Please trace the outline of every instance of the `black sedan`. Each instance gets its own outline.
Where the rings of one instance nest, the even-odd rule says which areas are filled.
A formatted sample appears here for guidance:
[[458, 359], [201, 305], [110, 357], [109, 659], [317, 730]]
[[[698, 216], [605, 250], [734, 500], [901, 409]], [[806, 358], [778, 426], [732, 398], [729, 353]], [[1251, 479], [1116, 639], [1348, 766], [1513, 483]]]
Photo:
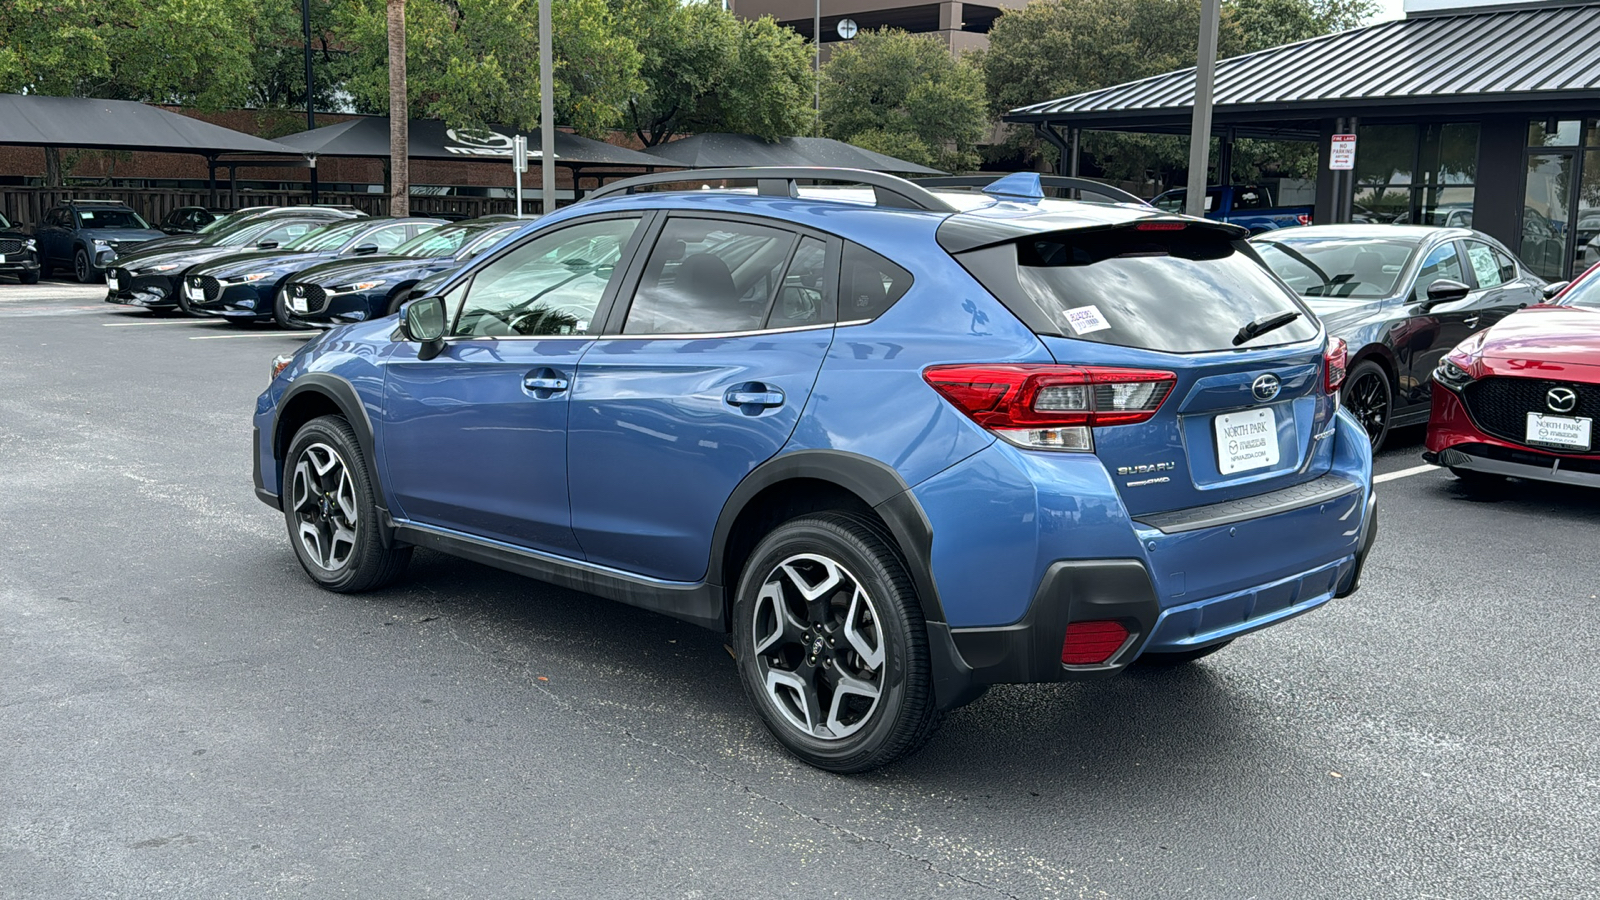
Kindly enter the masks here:
[[196, 267], [185, 277], [180, 306], [189, 314], [221, 317], [240, 325], [274, 318], [274, 300], [280, 288], [291, 275], [318, 262], [344, 257], [372, 256], [392, 250], [426, 230], [446, 223], [442, 219], [418, 218], [367, 218], [330, 224], [303, 235], [280, 248], [228, 255]]
[[1500, 241], [1468, 228], [1391, 225], [1331, 225], [1273, 231], [1250, 239], [1269, 267], [1305, 300], [1334, 336], [1347, 341], [1349, 363], [1341, 399], [1364, 425], [1375, 449], [1381, 445], [1391, 428], [1426, 422], [1431, 404], [1430, 376], [1442, 356], [1474, 332], [1486, 328], [1520, 308], [1540, 302], [1544, 280], [1525, 270]]
[[311, 266], [297, 273], [280, 292], [274, 305], [277, 320], [283, 327], [324, 327], [381, 317], [396, 312], [420, 279], [460, 266], [533, 220], [470, 220], [428, 231], [395, 249], [393, 255], [336, 260]]
[[[365, 213], [346, 206], [261, 206], [247, 207], [227, 214], [202, 227], [196, 233], [171, 235], [146, 242], [138, 246], [138, 251], [175, 250], [180, 248], [206, 245], [218, 235], [240, 228], [258, 219], [280, 216], [287, 216], [317, 218], [324, 222], [338, 221], [352, 218], [365, 217]], [[105, 265], [111, 265], [115, 257], [106, 260]]]
[[117, 259], [106, 275], [108, 303], [146, 308], [156, 311], [176, 309], [180, 307], [180, 286], [190, 269], [215, 259], [253, 249], [267, 250], [274, 249], [327, 224], [331, 218], [321, 215], [275, 215], [247, 219], [226, 230], [201, 235], [195, 245], [142, 249]]
[[185, 206], [174, 209], [165, 216], [158, 227], [167, 235], [192, 234], [200, 232], [204, 227], [228, 214], [228, 210], [211, 208], [200, 206]]
[[35, 240], [12, 224], [4, 215], [0, 213], [0, 276], [14, 276], [23, 284], [36, 284], [41, 276], [39, 259]]

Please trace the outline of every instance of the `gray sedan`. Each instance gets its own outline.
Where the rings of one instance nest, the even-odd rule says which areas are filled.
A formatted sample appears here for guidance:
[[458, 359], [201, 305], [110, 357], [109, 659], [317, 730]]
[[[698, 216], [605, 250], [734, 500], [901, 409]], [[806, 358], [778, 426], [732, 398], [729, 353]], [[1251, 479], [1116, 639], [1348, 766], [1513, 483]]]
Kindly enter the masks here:
[[1540, 302], [1544, 280], [1525, 270], [1501, 242], [1472, 228], [1381, 225], [1335, 225], [1276, 230], [1250, 239], [1269, 267], [1306, 301], [1334, 336], [1346, 340], [1349, 360], [1342, 401], [1363, 423], [1375, 449], [1381, 445], [1392, 427], [1426, 422], [1431, 407], [1430, 375], [1443, 355], [1466, 338], [1520, 308]]

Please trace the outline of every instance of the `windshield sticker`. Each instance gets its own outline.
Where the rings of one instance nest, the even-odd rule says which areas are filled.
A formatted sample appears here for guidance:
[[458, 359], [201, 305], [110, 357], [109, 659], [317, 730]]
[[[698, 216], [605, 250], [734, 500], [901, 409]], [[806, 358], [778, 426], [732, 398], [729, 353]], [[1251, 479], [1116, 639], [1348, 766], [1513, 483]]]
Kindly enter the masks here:
[[1106, 320], [1096, 306], [1089, 305], [1065, 310], [1062, 314], [1070, 328], [1078, 335], [1082, 335], [1111, 328], [1111, 324]]

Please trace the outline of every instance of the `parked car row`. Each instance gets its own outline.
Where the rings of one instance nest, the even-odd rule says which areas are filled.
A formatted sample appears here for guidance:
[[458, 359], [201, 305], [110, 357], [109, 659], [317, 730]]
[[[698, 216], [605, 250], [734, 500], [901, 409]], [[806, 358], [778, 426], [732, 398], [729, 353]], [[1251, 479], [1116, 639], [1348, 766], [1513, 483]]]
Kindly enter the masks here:
[[150, 241], [129, 254], [108, 259], [106, 302], [197, 316], [213, 316], [238, 325], [274, 320], [285, 328], [323, 327], [392, 314], [419, 281], [460, 265], [527, 221], [509, 217], [490, 217], [450, 224], [441, 218], [370, 218], [348, 208], [288, 207], [243, 210], [210, 222], [196, 233]]

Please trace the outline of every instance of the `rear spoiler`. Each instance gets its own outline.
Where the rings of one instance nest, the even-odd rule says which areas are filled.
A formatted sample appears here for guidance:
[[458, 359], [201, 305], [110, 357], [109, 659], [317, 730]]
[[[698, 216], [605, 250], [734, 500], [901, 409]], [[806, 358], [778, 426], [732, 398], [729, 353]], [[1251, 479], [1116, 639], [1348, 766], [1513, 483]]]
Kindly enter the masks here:
[[1001, 217], [983, 215], [981, 210], [949, 217], [938, 228], [936, 238], [941, 247], [952, 255], [1038, 235], [1065, 232], [1085, 233], [1118, 230], [1213, 232], [1220, 238], [1231, 241], [1243, 240], [1251, 234], [1247, 228], [1229, 223], [1201, 218], [1159, 213], [1150, 208], [1138, 209], [1122, 206], [1086, 205], [1078, 209], [1042, 211], [1034, 215]]

